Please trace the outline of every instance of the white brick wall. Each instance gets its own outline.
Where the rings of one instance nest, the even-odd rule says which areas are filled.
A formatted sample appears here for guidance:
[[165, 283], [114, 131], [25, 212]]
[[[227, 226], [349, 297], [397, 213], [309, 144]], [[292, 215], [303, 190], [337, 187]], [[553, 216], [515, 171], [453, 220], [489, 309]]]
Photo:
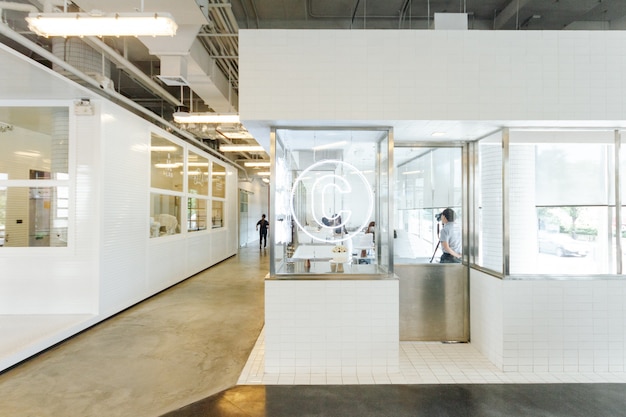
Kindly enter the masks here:
[[399, 307], [398, 280], [268, 280], [265, 287], [265, 371], [269, 373], [325, 372], [363, 371], [397, 372], [399, 364]]
[[503, 239], [502, 224], [502, 148], [500, 144], [489, 144], [480, 146], [479, 162], [480, 166], [480, 186], [481, 195], [479, 204], [480, 208], [481, 223], [479, 228], [480, 232], [479, 259], [478, 264], [495, 271], [502, 272], [503, 256], [502, 243]]
[[626, 371], [625, 362], [626, 333], [623, 324], [626, 319], [626, 312], [623, 301], [626, 294], [626, 283], [622, 280], [576, 280], [528, 281], [501, 280], [473, 270], [470, 278], [471, 320], [471, 343], [491, 361], [503, 370], [512, 372], [589, 373], [622, 372]]

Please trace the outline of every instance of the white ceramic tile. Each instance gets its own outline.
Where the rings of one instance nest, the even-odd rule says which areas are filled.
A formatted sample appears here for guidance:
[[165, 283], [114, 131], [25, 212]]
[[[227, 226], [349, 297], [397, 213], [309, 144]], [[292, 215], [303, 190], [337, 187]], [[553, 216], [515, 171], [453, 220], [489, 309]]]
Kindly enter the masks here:
[[[604, 353], [596, 355], [591, 351], [582, 353], [574, 349], [567, 350], [560, 356], [551, 351], [540, 352], [542, 356], [538, 362], [532, 355], [519, 358], [519, 365], [504, 365], [502, 370], [490, 362], [476, 350], [472, 344], [444, 344], [432, 342], [401, 342], [398, 352], [398, 369], [394, 372], [390, 372], [388, 366], [372, 367], [366, 359], [366, 368], [359, 367], [359, 358], [344, 357], [341, 362], [331, 367], [326, 362], [324, 371], [312, 371], [303, 367], [292, 373], [281, 373], [279, 368], [259, 368], [258, 364], [263, 361], [263, 331], [261, 334], [239, 379], [238, 384], [320, 384], [432, 384], [489, 383], [556, 383], [609, 382], [626, 383], [626, 374], [624, 370], [624, 356], [618, 365], [611, 365]], [[252, 366], [251, 361], [257, 364], [257, 371], [249, 372]]]

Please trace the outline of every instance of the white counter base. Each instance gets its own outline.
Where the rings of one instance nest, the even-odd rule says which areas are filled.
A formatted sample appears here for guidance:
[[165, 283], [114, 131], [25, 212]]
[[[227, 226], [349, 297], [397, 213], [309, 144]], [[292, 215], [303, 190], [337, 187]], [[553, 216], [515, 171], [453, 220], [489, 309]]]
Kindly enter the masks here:
[[305, 372], [366, 371], [399, 372], [399, 281], [395, 279], [373, 280], [308, 280], [296, 278], [292, 280], [266, 280], [265, 285], [265, 369], [266, 373]]

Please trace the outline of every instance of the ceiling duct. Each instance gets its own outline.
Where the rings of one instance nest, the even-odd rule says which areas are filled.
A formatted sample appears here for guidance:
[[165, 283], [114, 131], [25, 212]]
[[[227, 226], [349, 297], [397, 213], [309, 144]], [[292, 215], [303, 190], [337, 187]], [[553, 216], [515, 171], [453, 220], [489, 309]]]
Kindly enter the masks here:
[[199, 97], [216, 112], [231, 112], [238, 108], [238, 96], [232, 89], [230, 82], [217, 66], [216, 60], [210, 56], [206, 49], [197, 38], [201, 26], [179, 25], [179, 30], [176, 36], [169, 39], [160, 39], [144, 37], [139, 38], [148, 48], [150, 53], [159, 57], [161, 61], [161, 71], [158, 77], [164, 84], [172, 86], [188, 86]]
[[[157, 56], [161, 61], [161, 68], [160, 73], [157, 77], [167, 86], [187, 86], [201, 99], [216, 112], [229, 112], [236, 111], [238, 107], [238, 96], [233, 90], [228, 79], [217, 66], [216, 61], [197, 38], [198, 34], [203, 27], [211, 24], [207, 16], [207, 6], [201, 9], [194, 0], [161, 0], [157, 1], [146, 2], [144, 12], [150, 12], [159, 10], [166, 10], [172, 14], [178, 26], [176, 36], [159, 38], [147, 37], [137, 37], [148, 49], [150, 54]], [[97, 0], [73, 0], [81, 9], [86, 11], [97, 9], [107, 12], [132, 12], [135, 5], [127, 0], [109, 0], [105, 3]]]

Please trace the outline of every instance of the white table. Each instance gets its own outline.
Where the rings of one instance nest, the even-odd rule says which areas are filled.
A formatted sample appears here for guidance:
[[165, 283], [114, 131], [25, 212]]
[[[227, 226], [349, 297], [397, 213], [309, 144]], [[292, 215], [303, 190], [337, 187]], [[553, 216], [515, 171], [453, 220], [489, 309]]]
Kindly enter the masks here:
[[308, 259], [313, 260], [329, 260], [333, 258], [333, 254], [332, 250], [334, 247], [334, 245], [299, 245], [296, 249], [291, 259], [298, 260], [304, 260]]

